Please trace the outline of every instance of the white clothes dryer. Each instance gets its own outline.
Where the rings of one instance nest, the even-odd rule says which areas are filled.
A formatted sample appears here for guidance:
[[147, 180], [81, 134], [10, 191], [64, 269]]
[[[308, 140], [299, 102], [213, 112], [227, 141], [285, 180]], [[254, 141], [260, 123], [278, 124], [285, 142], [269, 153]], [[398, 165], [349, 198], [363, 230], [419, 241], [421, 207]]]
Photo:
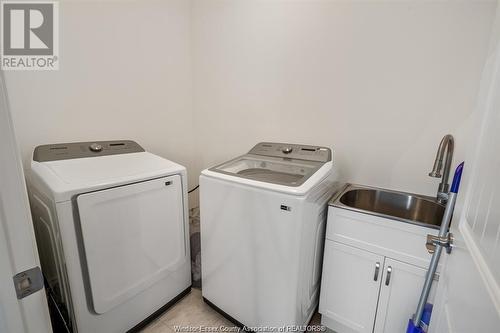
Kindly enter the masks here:
[[191, 289], [188, 226], [187, 185], [186, 169], [180, 165], [150, 153], [133, 141], [106, 141], [57, 144], [40, 146], [35, 149], [28, 184], [34, 225], [44, 276], [49, 287], [51, 296], [57, 305], [67, 327], [74, 332], [85, 333], [105, 332], [116, 333], [139, 328]]

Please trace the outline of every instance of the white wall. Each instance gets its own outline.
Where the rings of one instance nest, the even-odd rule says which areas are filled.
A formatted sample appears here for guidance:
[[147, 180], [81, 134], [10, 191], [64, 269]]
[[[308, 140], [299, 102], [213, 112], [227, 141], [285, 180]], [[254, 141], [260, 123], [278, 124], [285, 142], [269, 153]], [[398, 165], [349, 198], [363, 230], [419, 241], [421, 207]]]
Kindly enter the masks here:
[[[185, 165], [190, 169], [193, 164], [193, 140], [192, 95], [190, 2], [183, 0], [155, 1], [142, 0], [138, 1], [60, 1], [60, 70], [51, 72], [6, 72], [6, 82], [18, 139], [25, 164], [28, 165], [34, 147], [41, 144], [74, 141], [85, 141], [115, 139], [134, 139], [148, 150]], [[191, 183], [197, 183], [196, 177], [191, 177]]]
[[428, 176], [440, 138], [449, 131], [457, 137], [456, 161], [463, 157], [465, 145], [462, 138], [468, 127], [468, 118], [473, 109], [495, 7], [495, 1], [418, 1], [248, 0], [88, 1], [80, 0], [60, 2], [60, 70], [55, 72], [6, 72], [6, 78], [12, 112], [25, 164], [29, 161], [34, 146], [45, 143], [85, 140], [134, 139], [153, 152], [188, 166], [190, 187], [195, 185], [201, 169], [247, 151], [257, 142], [265, 140], [328, 145], [335, 149], [335, 160], [345, 179], [354, 182], [434, 194], [439, 181]]
[[256, 142], [265, 140], [328, 145], [335, 150], [335, 161], [346, 180], [359, 183], [394, 188], [435, 195], [439, 180], [428, 177], [440, 139], [447, 132], [456, 136], [456, 161], [463, 159], [466, 144], [462, 139], [469, 128], [468, 119], [474, 109], [479, 80], [487, 49], [496, 3], [491, 1], [294, 1], [194, 0], [193, 16], [194, 109], [200, 169], [247, 151]]

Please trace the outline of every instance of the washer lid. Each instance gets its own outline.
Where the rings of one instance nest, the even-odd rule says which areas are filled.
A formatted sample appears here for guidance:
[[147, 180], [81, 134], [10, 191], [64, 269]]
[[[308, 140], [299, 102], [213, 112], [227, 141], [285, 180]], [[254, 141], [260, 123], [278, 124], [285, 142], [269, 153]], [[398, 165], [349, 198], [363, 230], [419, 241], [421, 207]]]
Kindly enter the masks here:
[[331, 149], [323, 147], [293, 144], [262, 142], [253, 147], [248, 154], [242, 156], [222, 164], [209, 169], [211, 171], [221, 173], [232, 176], [274, 184], [294, 187], [298, 187], [304, 183], [317, 171], [326, 163], [330, 162], [332, 159]]
[[285, 159], [276, 157], [262, 156], [247, 154], [210, 169], [212, 171], [223, 173], [225, 174], [269, 183], [295, 187], [301, 185], [315, 173], [324, 163], [295, 159]]

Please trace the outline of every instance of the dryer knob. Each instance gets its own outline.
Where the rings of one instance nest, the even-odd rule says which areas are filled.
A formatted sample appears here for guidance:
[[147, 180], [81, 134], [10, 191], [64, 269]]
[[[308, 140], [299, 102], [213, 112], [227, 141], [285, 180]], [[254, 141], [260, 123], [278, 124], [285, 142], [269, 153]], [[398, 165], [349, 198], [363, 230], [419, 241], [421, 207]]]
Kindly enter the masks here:
[[102, 145], [95, 143], [94, 143], [89, 146], [89, 149], [94, 152], [101, 152], [103, 149]]
[[284, 154], [288, 154], [292, 152], [293, 148], [291, 147], [284, 147], [283, 149], [282, 147], [282, 151]]

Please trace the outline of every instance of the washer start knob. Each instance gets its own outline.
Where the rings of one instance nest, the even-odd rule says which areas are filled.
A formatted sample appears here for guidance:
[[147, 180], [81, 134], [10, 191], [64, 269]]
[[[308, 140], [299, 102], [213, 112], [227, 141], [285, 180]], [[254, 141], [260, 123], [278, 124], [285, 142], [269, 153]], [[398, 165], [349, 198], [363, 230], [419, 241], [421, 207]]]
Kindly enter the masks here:
[[89, 146], [89, 149], [94, 152], [101, 152], [103, 150], [103, 146], [97, 143], [94, 143]]
[[284, 154], [288, 154], [292, 152], [293, 150], [293, 148], [291, 147], [284, 147], [283, 149], [282, 147], [282, 151]]

